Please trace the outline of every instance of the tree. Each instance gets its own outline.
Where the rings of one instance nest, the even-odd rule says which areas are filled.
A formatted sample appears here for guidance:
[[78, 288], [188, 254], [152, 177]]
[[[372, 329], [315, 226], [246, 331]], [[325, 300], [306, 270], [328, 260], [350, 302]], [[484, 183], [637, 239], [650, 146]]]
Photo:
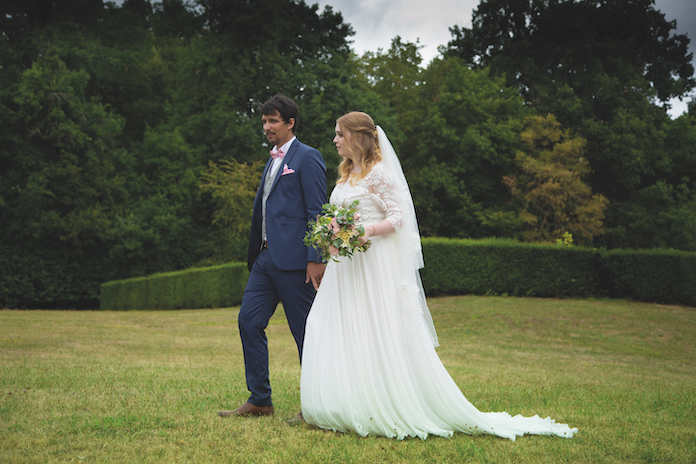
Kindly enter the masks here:
[[[654, 0], [483, 0], [473, 14], [471, 29], [452, 27], [453, 40], [448, 44], [448, 53], [461, 57], [474, 67], [490, 67], [493, 75], [506, 75], [508, 85], [519, 85], [526, 100], [537, 105], [558, 105], [558, 98], [548, 98], [550, 94], [570, 91], [569, 97], [577, 96], [586, 110], [601, 116], [605, 113], [611, 114], [613, 103], [599, 98], [606, 93], [607, 77], [627, 92], [644, 95], [654, 89], [656, 98], [663, 103], [674, 97], [683, 96], [696, 85], [688, 49], [689, 39], [684, 35], [671, 34], [676, 28], [676, 21], [667, 22], [663, 14], [654, 9]], [[598, 99], [593, 105], [587, 105], [593, 97]]]
[[111, 217], [110, 212], [124, 192], [124, 180], [116, 170], [122, 152], [113, 144], [123, 127], [123, 120], [98, 101], [85, 95], [89, 77], [85, 71], [70, 71], [60, 59], [48, 56], [36, 61], [32, 67], [24, 71], [16, 85], [10, 89], [11, 98], [5, 111], [5, 121], [17, 136], [5, 140], [11, 143], [1, 153], [0, 162], [4, 167], [0, 175], [0, 235], [2, 246], [0, 273], [10, 283], [3, 291], [1, 304], [8, 305], [34, 306], [40, 304], [67, 306], [89, 303], [94, 305], [99, 291], [98, 282], [105, 277], [105, 269], [99, 265], [106, 255]]
[[127, 162], [123, 164], [123, 174], [129, 187], [129, 198], [111, 212], [115, 215], [114, 223], [110, 233], [110, 252], [107, 267], [118, 271], [108, 277], [113, 278], [135, 277], [152, 273], [177, 270], [198, 264], [202, 257], [202, 250], [211, 238], [210, 224], [213, 207], [198, 194], [199, 178], [204, 168], [197, 164], [197, 154], [176, 130], [171, 132], [149, 129], [140, 144], [133, 148]]
[[230, 206], [199, 187], [209, 160], [236, 160], [246, 166], [265, 159], [258, 107], [276, 92], [285, 92], [301, 106], [300, 137], [304, 142], [331, 147], [333, 120], [352, 104], [363, 104], [368, 111], [386, 107], [363, 85], [348, 82], [356, 67], [345, 38], [352, 33], [339, 14], [294, 0], [275, 0], [261, 4], [244, 1], [204, 0], [193, 6], [181, 0], [127, 0], [120, 6], [95, 0], [2, 2], [0, 53], [0, 133], [2, 170], [0, 174], [1, 304], [11, 306], [95, 306], [101, 281], [181, 268], [240, 256], [237, 241], [248, 220], [240, 211], [234, 225], [217, 218]]
[[218, 243], [211, 244], [218, 250], [224, 250], [217, 259], [221, 261], [244, 261], [246, 256], [250, 216], [263, 169], [263, 165], [260, 161], [249, 164], [240, 164], [233, 160], [221, 160], [219, 164], [211, 161], [208, 168], [202, 176], [201, 190], [211, 194], [216, 206], [212, 222], [218, 229]]
[[593, 194], [591, 188], [582, 181], [589, 172], [589, 164], [584, 156], [585, 140], [581, 138], [573, 138], [568, 130], [562, 131], [560, 125], [552, 115], [527, 117], [521, 135], [523, 150], [518, 152], [515, 159], [518, 169], [516, 175], [504, 177], [503, 182], [510, 190], [520, 218], [528, 225], [523, 235], [524, 241], [543, 242], [554, 242], [563, 238], [565, 233], [570, 233], [576, 242], [583, 244], [591, 244], [594, 237], [603, 234], [603, 211], [609, 202], [601, 195]]
[[[587, 140], [586, 156], [592, 168], [586, 180], [594, 192], [604, 195], [610, 202], [606, 214], [606, 235], [595, 240], [597, 245], [607, 245], [633, 241], [628, 238], [635, 226], [625, 222], [629, 218], [613, 208], [624, 208], [645, 198], [637, 193], [655, 186], [663, 178], [674, 190], [680, 185], [679, 167], [673, 163], [667, 134], [672, 123], [666, 112], [668, 99], [675, 97], [683, 97], [696, 85], [687, 36], [673, 33], [677, 23], [666, 21], [663, 14], [655, 10], [653, 0], [484, 0], [474, 12], [471, 29], [451, 28], [453, 36], [447, 54], [461, 57], [475, 68], [488, 67], [493, 75], [505, 75], [508, 83], [519, 88], [527, 103], [540, 114], [553, 114], [562, 125]], [[691, 191], [696, 187], [691, 177], [684, 185]], [[649, 246], [650, 240], [639, 240]]]
[[603, 241], [611, 247], [650, 248], [659, 247], [696, 251], [696, 190], [693, 183], [696, 178], [696, 118], [687, 114], [662, 126], [664, 150], [670, 154], [669, 163], [656, 173], [657, 181], [631, 192], [623, 198], [613, 202], [607, 210], [607, 223], [612, 226], [607, 228]]
[[521, 225], [509, 205], [509, 193], [501, 183], [503, 176], [513, 173], [515, 154], [520, 145], [519, 138], [523, 118], [527, 112], [517, 91], [504, 85], [503, 79], [490, 77], [486, 70], [472, 71], [459, 58], [450, 58], [442, 60], [434, 60], [424, 73], [424, 84], [419, 88], [416, 111], [421, 117], [409, 130], [407, 138], [399, 151], [414, 196], [422, 234], [453, 237], [513, 236]]
[[652, 142], [661, 138], [652, 128], [661, 126], [668, 118], [664, 108], [656, 106], [656, 102], [667, 102], [670, 98], [683, 96], [696, 85], [687, 36], [670, 33], [676, 28], [675, 22], [666, 22], [663, 14], [653, 8], [653, 0], [518, 0], [511, 2], [499, 0], [484, 0], [475, 11], [471, 29], [452, 28], [453, 37], [448, 53], [461, 57], [476, 67], [490, 67], [492, 75], [505, 75], [508, 83], [519, 87], [526, 101], [542, 114], [551, 113], [566, 127], [574, 129], [589, 142], [587, 155], [593, 170], [589, 180], [595, 190], [614, 198], [643, 184], [656, 181], [652, 175], [666, 156], [660, 145]]
[[397, 36], [392, 40], [390, 48], [386, 53], [379, 49], [375, 52], [367, 52], [361, 57], [359, 71], [362, 76], [366, 79], [369, 86], [394, 109], [403, 123], [409, 125], [414, 122], [414, 105], [417, 99], [418, 88], [423, 84], [421, 66], [422, 58], [419, 51], [422, 47], [417, 43], [402, 42], [401, 37]]

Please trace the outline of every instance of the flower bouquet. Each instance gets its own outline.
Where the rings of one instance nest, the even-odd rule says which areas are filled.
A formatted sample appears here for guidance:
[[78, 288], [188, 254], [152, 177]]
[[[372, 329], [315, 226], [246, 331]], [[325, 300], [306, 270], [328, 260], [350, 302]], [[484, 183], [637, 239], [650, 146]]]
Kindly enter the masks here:
[[355, 223], [360, 217], [356, 210], [359, 200], [355, 200], [348, 208], [340, 206], [327, 204], [323, 205], [323, 214], [318, 215], [317, 220], [308, 222], [310, 230], [306, 234], [304, 241], [305, 245], [315, 247], [320, 253], [324, 261], [332, 260], [338, 262], [337, 256], [346, 256], [352, 259], [352, 253], [357, 252], [364, 252], [369, 248], [370, 242], [360, 245], [360, 238], [364, 236], [364, 227]]

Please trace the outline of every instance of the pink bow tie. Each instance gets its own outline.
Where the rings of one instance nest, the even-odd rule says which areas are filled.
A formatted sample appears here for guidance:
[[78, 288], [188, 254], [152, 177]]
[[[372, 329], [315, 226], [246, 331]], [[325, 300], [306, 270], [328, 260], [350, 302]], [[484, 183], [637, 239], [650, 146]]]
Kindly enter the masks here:
[[274, 160], [278, 158], [284, 159], [284, 153], [282, 149], [278, 150], [277, 150], [274, 149], [269, 152]]

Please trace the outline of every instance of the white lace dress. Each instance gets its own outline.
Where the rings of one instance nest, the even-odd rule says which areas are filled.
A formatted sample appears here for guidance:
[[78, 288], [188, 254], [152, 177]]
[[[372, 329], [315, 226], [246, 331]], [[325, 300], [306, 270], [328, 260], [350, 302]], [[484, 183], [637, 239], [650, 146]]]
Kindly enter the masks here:
[[[329, 263], [307, 320], [302, 362], [301, 387], [301, 405], [304, 418], [309, 423], [325, 429], [344, 432], [353, 431], [363, 436], [370, 434], [402, 439], [410, 436], [424, 439], [430, 434], [449, 437], [456, 431], [472, 434], [491, 434], [514, 440], [525, 433], [571, 437], [577, 430], [548, 418], [512, 416], [506, 413], [481, 413], [465, 398], [439, 359], [421, 316], [416, 290], [404, 284], [407, 280], [402, 268], [394, 234], [372, 238], [368, 252], [354, 254], [353, 258]], [[357, 198], [361, 224], [368, 225], [388, 219], [397, 231], [401, 223], [401, 210], [394, 192], [392, 179], [383, 164], [377, 163], [365, 178], [352, 185], [348, 182], [336, 185], [329, 202], [347, 206]]]

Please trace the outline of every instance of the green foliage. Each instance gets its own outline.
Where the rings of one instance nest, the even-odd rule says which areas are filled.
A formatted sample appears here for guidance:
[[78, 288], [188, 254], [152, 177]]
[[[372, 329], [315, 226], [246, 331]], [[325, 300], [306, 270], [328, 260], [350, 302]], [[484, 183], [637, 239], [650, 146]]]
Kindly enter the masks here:
[[0, 308], [11, 308], [94, 308], [99, 306], [99, 283], [109, 277], [98, 259], [102, 257], [98, 248], [92, 247], [79, 248], [56, 240], [45, 239], [32, 241], [29, 246], [10, 239], [3, 239], [0, 245]]
[[400, 152], [419, 216], [422, 233], [427, 236], [464, 237], [514, 236], [522, 224], [508, 204], [510, 197], [502, 182], [502, 178], [515, 170], [515, 154], [520, 146], [519, 134], [522, 127], [522, 119], [528, 113], [517, 91], [504, 85], [504, 79], [490, 77], [487, 71], [472, 71], [458, 58], [449, 58], [444, 60], [434, 60], [423, 75], [424, 84], [419, 87], [418, 106], [419, 121], [415, 124]]
[[572, 235], [568, 232], [563, 232], [563, 237], [556, 240], [556, 245], [573, 246], [574, 244], [574, 240]]
[[368, 83], [373, 90], [390, 105], [399, 116], [402, 123], [409, 126], [417, 122], [418, 117], [416, 105], [418, 100], [418, 88], [423, 82], [423, 72], [421, 66], [422, 58], [419, 52], [420, 46], [416, 43], [403, 42], [397, 35], [392, 41], [390, 48], [386, 53], [381, 48], [374, 52], [366, 52], [360, 61], [359, 73]]
[[[519, 84], [527, 100], [537, 102], [545, 97], [553, 96], [546, 103], [554, 104], [559, 100], [552, 95], [567, 86], [584, 102], [590, 97], [609, 90], [610, 99], [597, 100], [597, 107], [612, 111], [618, 102], [612, 99], [620, 96], [615, 91], [600, 87], [598, 83], [618, 85], [632, 93], [645, 94], [653, 88], [658, 98], [663, 101], [686, 94], [696, 83], [688, 54], [689, 37], [672, 33], [677, 24], [665, 20], [664, 15], [655, 9], [654, 0], [520, 0], [512, 2], [505, 0], [483, 0], [473, 13], [471, 29], [452, 27], [453, 39], [449, 45], [448, 53], [460, 56], [470, 64], [482, 67], [489, 66], [496, 75], [506, 74], [509, 84]], [[586, 110], [593, 111], [592, 106], [585, 106]]]
[[124, 179], [116, 168], [121, 151], [115, 145], [114, 140], [122, 130], [124, 120], [94, 98], [86, 96], [89, 78], [85, 71], [70, 71], [58, 57], [49, 55], [41, 58], [23, 72], [15, 85], [3, 90], [2, 97], [7, 106], [4, 113], [7, 130], [15, 133], [7, 138], [8, 145], [0, 156], [0, 162], [4, 167], [0, 175], [0, 237], [4, 247], [0, 272], [6, 282], [22, 282], [17, 286], [7, 285], [0, 296], [0, 304], [4, 306], [68, 305], [93, 304], [98, 294], [98, 280], [105, 278], [105, 271], [94, 264], [106, 258], [114, 200], [124, 193]]
[[[609, 247], [669, 247], [696, 251], [696, 119], [693, 114], [671, 122], [660, 103], [673, 96], [683, 96], [695, 85], [686, 55], [687, 37], [673, 34], [674, 26], [657, 13], [649, 0], [517, 1], [483, 0], [475, 12], [471, 30], [453, 29], [455, 37], [446, 55], [421, 68], [420, 44], [394, 39], [389, 50], [353, 56], [347, 39], [353, 32], [340, 13], [298, 0], [273, 0], [262, 3], [239, 0], [162, 1], [128, 0], [119, 5], [89, 0], [69, 0], [58, 2], [2, 2], [0, 9], [0, 144], [0, 307], [93, 307], [103, 282], [243, 258], [253, 185], [268, 148], [260, 126], [259, 104], [281, 91], [299, 104], [298, 138], [323, 152], [331, 191], [339, 160], [332, 142], [335, 119], [349, 110], [367, 111], [388, 133], [400, 157], [413, 192], [423, 236], [524, 238], [526, 209], [501, 182], [549, 168], [549, 160], [533, 165], [518, 162], [518, 152], [539, 158], [556, 154], [580, 191], [583, 183], [610, 201], [605, 211], [604, 235], [599, 235], [599, 205], [586, 193], [562, 224], [580, 242]], [[553, 114], [573, 140], [586, 139], [583, 155], [591, 168], [571, 161], [580, 148], [529, 150], [521, 138], [526, 116]]]
[[[674, 33], [677, 23], [666, 21], [663, 14], [656, 10], [653, 0], [522, 0], [511, 2], [503, 0], [483, 0], [473, 14], [471, 29], [455, 27], [446, 55], [460, 57], [475, 68], [489, 68], [493, 76], [505, 76], [508, 84], [518, 87], [526, 102], [540, 114], [553, 114], [562, 125], [587, 141], [585, 153], [591, 169], [586, 181], [595, 193], [605, 196], [610, 201], [605, 220], [606, 235], [594, 238], [594, 244], [607, 247], [638, 246], [648, 248], [663, 246], [691, 250], [696, 247], [686, 226], [693, 223], [696, 213], [691, 206], [692, 197], [682, 197], [669, 205], [672, 226], [679, 227], [672, 236], [666, 236], [638, 212], [646, 210], [641, 191], [655, 187], [659, 190], [658, 182], [664, 181], [676, 191], [682, 183], [693, 192], [695, 176], [681, 173], [681, 165], [692, 167], [696, 156], [692, 146], [684, 142], [693, 139], [693, 129], [685, 121], [671, 121], [666, 113], [666, 102], [672, 97], [685, 97], [696, 84], [688, 47], [689, 37]], [[674, 163], [675, 145], [683, 147], [679, 156], [681, 163]], [[676, 221], [679, 215], [689, 216], [686, 220]]]
[[462, 240], [427, 238], [423, 240], [425, 268], [422, 272], [423, 284], [429, 296], [448, 294], [483, 294], [552, 297], [579, 297], [600, 296], [606, 294], [597, 278], [597, 252], [587, 248], [521, 243], [508, 239]]
[[525, 241], [547, 242], [552, 243], [556, 240], [563, 240], [564, 235], [569, 233], [575, 236], [581, 244], [591, 244], [594, 237], [603, 234], [604, 209], [608, 202], [605, 197], [593, 193], [583, 180], [589, 172], [589, 165], [584, 155], [585, 139], [573, 138], [568, 131], [561, 131], [560, 124], [550, 115], [545, 117], [537, 116], [527, 118], [521, 135], [524, 149], [518, 153], [515, 160], [519, 170], [514, 176], [504, 177], [503, 181], [510, 190], [519, 212], [519, 217], [527, 224], [527, 229], [522, 235]]
[[[277, 0], [259, 5], [243, 1], [202, 1], [195, 7], [180, 0], [129, 0], [120, 5], [83, 0], [55, 3], [3, 3], [0, 81], [0, 162], [0, 236], [4, 248], [0, 305], [14, 307], [80, 307], [96, 305], [100, 282], [243, 258], [251, 205], [248, 200], [260, 161], [266, 159], [258, 105], [278, 91], [297, 99], [301, 109], [300, 139], [329, 148], [333, 121], [346, 107], [345, 102], [363, 103], [366, 110], [383, 106], [369, 91], [363, 96], [360, 85], [350, 84], [345, 77], [355, 74], [346, 38], [352, 32], [337, 13], [300, 2]], [[201, 184], [210, 161], [223, 159], [256, 166], [242, 175], [246, 201]], [[302, 120], [311, 117], [315, 120], [303, 127]], [[329, 96], [342, 93], [343, 100]]]
[[188, 308], [208, 308], [225, 307], [238, 305], [241, 301], [248, 276], [247, 265], [240, 263], [229, 263], [205, 268], [195, 268], [179, 271], [123, 280], [107, 282], [101, 285], [100, 309], [105, 310], [162, 309], [166, 310]]
[[261, 176], [263, 167], [259, 161], [248, 165], [231, 161], [221, 160], [219, 165], [211, 161], [201, 180], [201, 190], [210, 194], [216, 206], [212, 223], [217, 229], [215, 236], [220, 242], [213, 244], [218, 251], [215, 258], [227, 261], [244, 261], [246, 256], [250, 215], [252, 210], [254, 200]]
[[[317, 5], [309, 6], [302, 2], [275, 0], [259, 4], [240, 0], [205, 0], [198, 2], [202, 8], [201, 15], [206, 27], [177, 57], [178, 81], [173, 89], [169, 124], [179, 129], [189, 143], [199, 149], [204, 161], [233, 158], [240, 163], [265, 159], [258, 147], [266, 142], [260, 127], [259, 106], [274, 94], [281, 92], [296, 100], [300, 109], [297, 125], [298, 136], [305, 142], [314, 145], [324, 137], [305, 129], [304, 121], [309, 120], [307, 100], [312, 101], [317, 93], [331, 92], [340, 78], [352, 74], [346, 64], [350, 52], [345, 38], [352, 32], [349, 26], [342, 23], [342, 17], [329, 8], [319, 15]], [[330, 134], [331, 125], [321, 127], [323, 134]], [[334, 106], [332, 118], [338, 117]]]
[[649, 249], [655, 247], [667, 248], [672, 247], [683, 250], [696, 251], [696, 198], [690, 186], [691, 182], [685, 177], [685, 182], [675, 187], [661, 180], [655, 184], [634, 192], [632, 196], [623, 201], [617, 201], [608, 209], [607, 217], [612, 219], [613, 227], [607, 229], [607, 242], [616, 247]]
[[462, 240], [427, 238], [423, 240], [423, 252], [426, 266], [422, 273], [424, 287], [430, 296], [446, 294], [484, 294], [553, 297], [596, 297], [609, 296], [650, 302], [696, 306], [696, 253], [671, 250], [598, 250], [581, 247], [519, 243], [508, 239]]
[[[658, 303], [696, 305], [696, 253], [672, 250], [602, 250], [568, 245], [573, 239], [555, 245], [518, 242], [510, 239], [485, 239], [481, 240], [429, 238], [422, 239], [425, 267], [422, 271], [423, 285], [429, 296], [473, 294], [574, 298], [601, 297], [606, 296]], [[248, 274], [241, 262], [119, 281], [102, 284], [101, 309], [171, 309], [213, 307], [237, 304], [241, 298]]]
[[648, 301], [672, 304], [686, 304], [690, 306], [696, 306], [696, 254], [673, 250], [612, 250], [602, 254], [607, 280], [605, 286], [610, 296], [619, 297], [630, 297], [640, 301]]
[[608, 247], [641, 248], [672, 248], [692, 251], [696, 251], [696, 165], [696, 118], [685, 115], [670, 123], [664, 125], [664, 139], [665, 161], [660, 170], [655, 172], [655, 181], [641, 186], [632, 191], [624, 192], [622, 196], [611, 204], [607, 210], [607, 223], [606, 236], [603, 240]]

